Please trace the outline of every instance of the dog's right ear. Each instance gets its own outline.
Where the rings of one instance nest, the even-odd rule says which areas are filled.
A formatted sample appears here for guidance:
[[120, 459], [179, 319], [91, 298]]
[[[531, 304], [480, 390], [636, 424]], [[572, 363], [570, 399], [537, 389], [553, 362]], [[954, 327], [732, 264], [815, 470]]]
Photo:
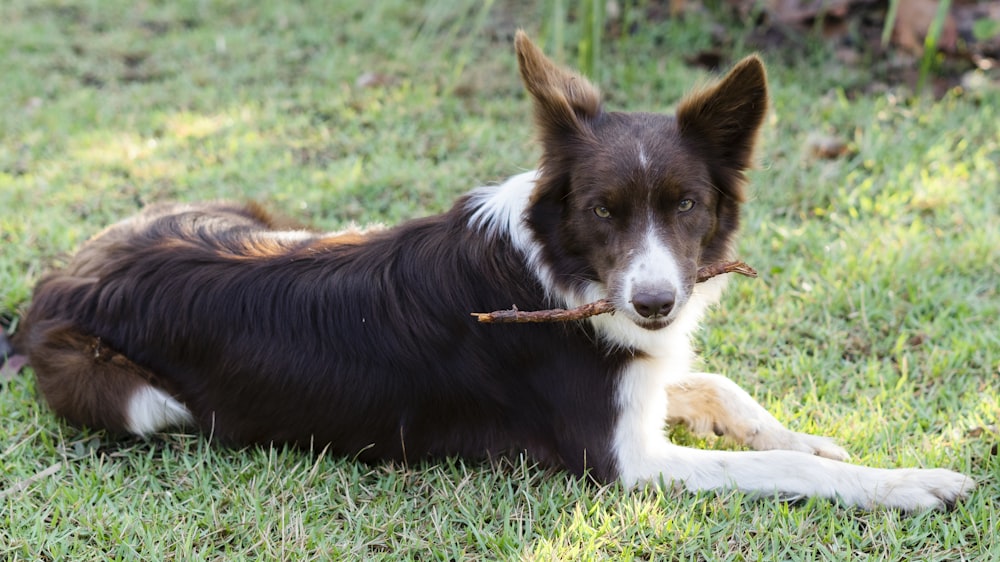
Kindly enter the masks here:
[[518, 30], [514, 42], [521, 76], [526, 88], [534, 99], [535, 119], [545, 145], [550, 146], [549, 141], [561, 138], [568, 134], [580, 134], [589, 135], [590, 130], [586, 123], [601, 113], [600, 92], [587, 80], [578, 74], [558, 66], [547, 58], [522, 30]]

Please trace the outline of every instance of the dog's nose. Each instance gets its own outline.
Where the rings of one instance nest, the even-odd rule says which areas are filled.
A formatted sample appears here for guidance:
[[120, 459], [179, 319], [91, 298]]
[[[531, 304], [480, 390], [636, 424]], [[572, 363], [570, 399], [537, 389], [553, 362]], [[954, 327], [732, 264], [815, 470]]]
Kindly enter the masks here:
[[668, 291], [646, 292], [644, 291], [633, 294], [632, 300], [632, 304], [637, 313], [646, 318], [654, 318], [668, 315], [672, 309], [675, 303], [675, 295], [673, 291]]

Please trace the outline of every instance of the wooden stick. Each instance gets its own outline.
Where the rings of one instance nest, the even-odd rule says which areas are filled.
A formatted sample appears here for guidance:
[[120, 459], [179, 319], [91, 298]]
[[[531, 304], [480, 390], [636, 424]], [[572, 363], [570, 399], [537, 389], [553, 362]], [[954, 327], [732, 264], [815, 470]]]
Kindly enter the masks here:
[[697, 272], [696, 283], [701, 283], [719, 275], [727, 273], [736, 273], [751, 278], [755, 278], [759, 275], [755, 270], [744, 262], [740, 261], [735, 261], [709, 265], [700, 268]]
[[[508, 310], [500, 310], [487, 313], [471, 313], [481, 323], [518, 323], [561, 322], [578, 320], [601, 314], [614, 312], [615, 308], [612, 302], [606, 298], [580, 306], [570, 309], [554, 309], [531, 311], [521, 311], [515, 306]], [[729, 262], [704, 266], [697, 271], [696, 283], [700, 283], [722, 274], [729, 273], [736, 273], [753, 278], [757, 277], [757, 272], [744, 262]]]

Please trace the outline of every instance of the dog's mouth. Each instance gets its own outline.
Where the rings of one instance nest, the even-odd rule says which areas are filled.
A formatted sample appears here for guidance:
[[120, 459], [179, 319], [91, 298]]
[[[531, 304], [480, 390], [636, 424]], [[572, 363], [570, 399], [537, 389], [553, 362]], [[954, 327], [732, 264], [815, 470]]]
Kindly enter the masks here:
[[647, 318], [633, 319], [634, 323], [641, 328], [650, 331], [657, 331], [665, 328], [671, 324], [672, 319], [665, 317], [651, 319]]

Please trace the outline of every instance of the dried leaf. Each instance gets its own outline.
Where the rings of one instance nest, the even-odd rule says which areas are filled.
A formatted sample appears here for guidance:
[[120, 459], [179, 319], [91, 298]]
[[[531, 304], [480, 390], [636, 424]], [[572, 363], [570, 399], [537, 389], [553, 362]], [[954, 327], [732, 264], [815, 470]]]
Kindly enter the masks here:
[[[933, 21], [936, 17], [939, 0], [908, 0], [900, 3], [893, 31], [893, 40], [896, 45], [909, 52], [918, 55], [923, 53], [925, 39]], [[938, 48], [950, 52], [954, 51], [958, 37], [957, 27], [954, 17], [949, 13], [944, 23], [938, 43]]]

